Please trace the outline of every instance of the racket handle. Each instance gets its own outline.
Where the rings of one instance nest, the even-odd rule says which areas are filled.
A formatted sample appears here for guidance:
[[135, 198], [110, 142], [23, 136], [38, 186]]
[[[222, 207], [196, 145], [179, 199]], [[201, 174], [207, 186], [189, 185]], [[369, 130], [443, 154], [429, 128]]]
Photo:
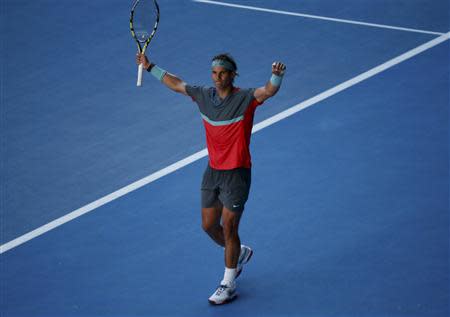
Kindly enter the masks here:
[[142, 84], [142, 80], [143, 68], [143, 64], [139, 64], [138, 69], [137, 85], [139, 88]]

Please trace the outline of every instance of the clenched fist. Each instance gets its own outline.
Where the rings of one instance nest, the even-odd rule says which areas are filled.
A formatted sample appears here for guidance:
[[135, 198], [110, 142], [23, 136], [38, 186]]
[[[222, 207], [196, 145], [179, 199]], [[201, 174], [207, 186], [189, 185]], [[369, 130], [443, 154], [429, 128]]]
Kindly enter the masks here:
[[143, 64], [143, 68], [146, 69], [150, 66], [150, 62], [147, 57], [143, 54], [138, 53], [137, 55], [136, 53], [136, 64]]

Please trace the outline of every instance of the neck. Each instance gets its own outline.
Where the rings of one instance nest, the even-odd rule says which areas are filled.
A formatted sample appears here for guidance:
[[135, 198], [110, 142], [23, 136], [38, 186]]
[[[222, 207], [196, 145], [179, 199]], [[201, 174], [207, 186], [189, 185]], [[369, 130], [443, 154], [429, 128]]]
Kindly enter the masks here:
[[223, 99], [229, 95], [230, 94], [231, 94], [234, 88], [233, 85], [230, 85], [230, 86], [223, 88], [216, 88], [217, 93], [221, 99]]

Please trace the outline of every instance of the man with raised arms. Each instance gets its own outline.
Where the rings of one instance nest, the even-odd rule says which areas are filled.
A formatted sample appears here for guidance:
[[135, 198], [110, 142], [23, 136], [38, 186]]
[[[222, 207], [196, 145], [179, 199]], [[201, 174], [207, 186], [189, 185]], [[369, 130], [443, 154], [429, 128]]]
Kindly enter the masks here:
[[275, 95], [280, 87], [286, 67], [282, 62], [274, 62], [271, 69], [272, 73], [270, 79], [264, 86], [254, 89], [241, 89], [234, 86], [234, 80], [237, 75], [237, 64], [230, 54], [220, 54], [213, 57], [211, 65], [211, 74], [214, 87], [198, 86], [192, 86], [148, 60], [146, 56], [140, 53], [136, 57], [137, 64], [141, 64], [156, 78], [173, 91], [189, 96], [197, 103], [203, 122], [206, 134], [206, 140], [209, 156], [209, 161], [203, 176], [201, 187], [201, 201], [202, 227], [212, 240], [224, 248], [225, 262], [225, 271], [224, 276], [218, 288], [208, 299], [211, 304], [219, 305], [230, 302], [237, 296], [235, 279], [241, 274], [244, 265], [249, 261], [253, 253], [251, 248], [241, 244], [238, 231], [240, 221], [249, 193], [251, 181], [251, 170], [250, 141], [255, 109], [269, 98]]

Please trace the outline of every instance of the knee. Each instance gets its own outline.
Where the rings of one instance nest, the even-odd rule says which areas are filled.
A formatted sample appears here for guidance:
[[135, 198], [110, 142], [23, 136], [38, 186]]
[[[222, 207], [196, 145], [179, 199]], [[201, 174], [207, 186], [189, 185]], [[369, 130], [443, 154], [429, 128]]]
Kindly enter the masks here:
[[206, 232], [208, 233], [214, 231], [216, 229], [217, 225], [212, 221], [203, 220], [202, 223], [202, 229]]
[[224, 222], [223, 225], [223, 230], [225, 238], [226, 239], [232, 239], [237, 236], [238, 236], [238, 227], [235, 223], [231, 222]]

